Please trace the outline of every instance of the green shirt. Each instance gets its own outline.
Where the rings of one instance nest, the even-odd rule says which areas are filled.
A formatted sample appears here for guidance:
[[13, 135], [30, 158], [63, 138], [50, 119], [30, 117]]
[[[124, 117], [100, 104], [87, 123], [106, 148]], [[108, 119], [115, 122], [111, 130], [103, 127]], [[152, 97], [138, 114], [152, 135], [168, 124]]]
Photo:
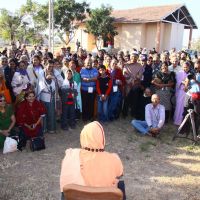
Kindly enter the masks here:
[[[8, 105], [7, 105], [5, 109], [6, 110], [5, 113], [1, 113], [0, 111], [0, 130], [7, 130], [9, 127], [11, 123], [11, 117], [14, 113], [13, 112], [12, 106]], [[2, 148], [4, 144], [5, 139], [6, 137], [0, 133], [0, 148]]]

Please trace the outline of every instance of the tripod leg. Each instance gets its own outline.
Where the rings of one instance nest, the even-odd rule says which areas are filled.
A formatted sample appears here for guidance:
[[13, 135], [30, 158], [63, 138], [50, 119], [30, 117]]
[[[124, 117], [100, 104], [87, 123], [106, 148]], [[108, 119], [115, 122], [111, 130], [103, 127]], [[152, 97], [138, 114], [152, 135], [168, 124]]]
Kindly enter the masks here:
[[192, 111], [188, 114], [190, 114], [190, 118], [192, 126], [192, 130], [193, 136], [194, 141], [197, 141], [196, 129], [194, 119], [194, 111]]
[[183, 127], [187, 121], [190, 116], [189, 112], [185, 117], [178, 129], [177, 133], [175, 133], [174, 138], [173, 136], [172, 141], [174, 141], [177, 136], [178, 135], [179, 135]]

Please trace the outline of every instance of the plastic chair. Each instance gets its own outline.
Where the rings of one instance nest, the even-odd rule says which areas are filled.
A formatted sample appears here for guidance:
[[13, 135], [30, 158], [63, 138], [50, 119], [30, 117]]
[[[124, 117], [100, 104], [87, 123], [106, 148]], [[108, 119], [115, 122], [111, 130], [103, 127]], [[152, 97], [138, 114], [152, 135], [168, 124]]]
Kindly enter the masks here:
[[69, 184], [64, 186], [63, 191], [64, 195], [66, 200], [122, 200], [123, 198], [123, 194], [121, 190], [117, 188], [113, 187], [95, 187], [83, 186], [75, 184]]

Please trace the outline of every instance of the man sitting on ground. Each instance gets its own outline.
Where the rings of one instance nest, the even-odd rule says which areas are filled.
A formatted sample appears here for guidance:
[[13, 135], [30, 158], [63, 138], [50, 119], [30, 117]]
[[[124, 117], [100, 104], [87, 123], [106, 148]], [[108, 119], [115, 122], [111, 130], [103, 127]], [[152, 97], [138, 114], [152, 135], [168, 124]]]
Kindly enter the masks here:
[[154, 137], [160, 133], [160, 131], [164, 124], [165, 118], [165, 110], [164, 106], [160, 104], [160, 98], [157, 94], [153, 94], [151, 98], [152, 103], [146, 105], [145, 110], [145, 121], [137, 120], [132, 120], [131, 124], [142, 134], [144, 135], [148, 135]]

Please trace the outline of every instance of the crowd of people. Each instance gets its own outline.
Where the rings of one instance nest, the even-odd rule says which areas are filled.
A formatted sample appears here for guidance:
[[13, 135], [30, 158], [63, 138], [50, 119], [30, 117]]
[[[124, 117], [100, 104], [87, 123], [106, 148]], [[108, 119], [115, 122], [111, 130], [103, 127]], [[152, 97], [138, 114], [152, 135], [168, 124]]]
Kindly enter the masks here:
[[[129, 52], [118, 51], [115, 55], [100, 49], [96, 55], [88, 53], [79, 46], [77, 52], [72, 53], [70, 47], [66, 48], [64, 47], [53, 55], [47, 48], [42, 49], [40, 46], [35, 45], [33, 49], [29, 52], [25, 44], [18, 47], [13, 42], [10, 48], [6, 48], [1, 52], [0, 63], [0, 117], [4, 118], [5, 112], [10, 118], [10, 124], [5, 128], [5, 124], [0, 125], [0, 135], [2, 143], [5, 138], [12, 130], [14, 121], [16, 121], [16, 125], [21, 127], [23, 134], [23, 138], [28, 139], [46, 132], [51, 133], [55, 133], [57, 129], [57, 122], [60, 122], [61, 128], [66, 131], [70, 128], [72, 129], [76, 128], [77, 120], [81, 118], [84, 122], [91, 121], [96, 119], [101, 122], [110, 122], [118, 119], [120, 115], [125, 118], [130, 115], [136, 120], [145, 121], [145, 106], [151, 103], [151, 95], [156, 93], [160, 103], [164, 108], [164, 119], [167, 124], [172, 118], [175, 125], [180, 125], [183, 119], [184, 108], [193, 93], [199, 93], [200, 73], [200, 59], [197, 57], [192, 60], [188, 54], [184, 51], [177, 52], [175, 49], [168, 51], [164, 51], [160, 54], [155, 51], [155, 49], [149, 51], [145, 48], [139, 50], [134, 49]], [[196, 83], [195, 91], [191, 90], [192, 82]]]
[[[14, 126], [18, 127], [20, 131], [20, 146], [25, 148], [27, 140], [35, 137], [42, 136], [46, 133], [56, 133], [58, 122], [62, 130], [75, 129], [77, 121], [91, 122], [84, 127], [80, 135], [81, 149], [68, 149], [62, 164], [60, 181], [61, 193], [65, 184], [72, 183], [91, 186], [118, 186], [123, 191], [125, 200], [125, 192], [124, 185], [119, 185], [118, 179], [123, 173], [123, 166], [118, 156], [104, 151], [105, 145], [104, 130], [100, 123], [111, 123], [121, 116], [125, 118], [130, 114], [133, 119], [131, 123], [141, 134], [156, 137], [161, 131], [164, 124], [170, 121], [179, 126], [187, 112], [188, 106], [193, 106], [197, 114], [195, 120], [199, 121], [198, 114], [200, 110], [200, 58], [196, 57], [192, 59], [185, 51], [177, 51], [173, 49], [169, 51], [164, 51], [160, 54], [153, 49], [148, 51], [144, 48], [124, 52], [120, 51], [115, 54], [100, 49], [97, 54], [90, 54], [80, 47], [72, 54], [70, 47], [64, 47], [53, 55], [48, 49], [35, 45], [32, 51], [28, 51], [26, 45], [17, 46], [13, 42], [9, 49], [5, 48], [1, 53], [0, 60], [0, 147], [3, 147], [6, 136], [15, 135]], [[96, 171], [102, 172], [96, 175]]]

